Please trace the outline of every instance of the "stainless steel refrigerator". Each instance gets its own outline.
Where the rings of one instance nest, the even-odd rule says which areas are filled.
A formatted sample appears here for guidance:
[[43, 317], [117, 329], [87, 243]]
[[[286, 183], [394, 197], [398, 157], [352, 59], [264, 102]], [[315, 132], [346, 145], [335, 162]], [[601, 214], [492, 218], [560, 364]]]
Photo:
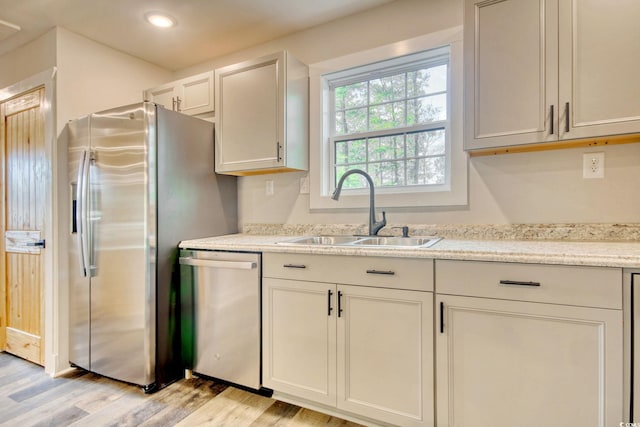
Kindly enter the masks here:
[[213, 123], [167, 110], [148, 101], [93, 114], [68, 123], [68, 143], [70, 198], [70, 364], [112, 378], [139, 385], [148, 393], [181, 377], [180, 340], [178, 243], [182, 240], [237, 232], [237, 198], [235, 177], [214, 174]]

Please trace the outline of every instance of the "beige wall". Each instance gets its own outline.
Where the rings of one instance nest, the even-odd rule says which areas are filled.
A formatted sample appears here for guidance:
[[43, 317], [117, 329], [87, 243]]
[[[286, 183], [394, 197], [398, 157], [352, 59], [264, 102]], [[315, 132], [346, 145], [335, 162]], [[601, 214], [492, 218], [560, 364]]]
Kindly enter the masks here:
[[94, 112], [142, 101], [142, 92], [146, 89], [172, 80], [171, 72], [78, 35], [63, 28], [57, 28], [57, 54], [58, 76], [57, 81], [58, 99], [57, 112], [59, 132], [67, 121]]
[[[598, 149], [571, 149], [545, 152], [497, 156], [469, 159], [469, 204], [463, 207], [415, 208], [410, 209], [386, 208], [388, 223], [401, 224], [438, 223], [489, 223], [637, 222], [640, 214], [640, 144], [631, 144]], [[175, 75], [181, 77], [275, 51], [285, 49], [308, 64], [451, 27], [462, 24], [462, 0], [400, 0], [360, 14], [338, 20], [180, 71]], [[367, 217], [366, 210], [309, 211], [309, 195], [299, 195], [299, 180], [306, 173], [291, 173], [239, 178], [240, 223], [366, 223]], [[582, 178], [582, 154], [589, 151], [604, 151], [606, 155], [605, 179], [600, 180], [586, 180]], [[265, 184], [267, 180], [274, 180], [275, 192], [274, 196], [265, 196]]]
[[143, 90], [172, 80], [173, 74], [169, 71], [80, 36], [63, 28], [54, 28], [38, 38], [0, 57], [0, 90], [53, 67], [57, 67], [56, 79], [57, 97], [56, 105], [57, 123], [57, 135], [67, 121], [89, 113], [141, 101]]
[[56, 30], [51, 30], [38, 38], [4, 55], [0, 56], [0, 89], [5, 88], [55, 66], [56, 64]]
[[175, 75], [179, 78], [271, 53], [285, 48], [298, 59], [307, 64], [311, 64], [347, 54], [414, 37], [427, 33], [448, 28], [462, 24], [462, 0], [397, 0], [364, 12], [335, 20], [331, 22], [222, 57], [215, 58], [198, 65], [177, 71]]

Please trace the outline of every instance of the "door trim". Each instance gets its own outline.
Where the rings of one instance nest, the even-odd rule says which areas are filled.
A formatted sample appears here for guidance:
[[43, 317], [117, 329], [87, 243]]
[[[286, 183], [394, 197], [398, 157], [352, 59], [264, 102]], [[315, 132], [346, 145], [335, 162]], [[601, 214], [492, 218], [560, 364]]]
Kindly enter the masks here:
[[[57, 212], [65, 206], [59, 206], [58, 200], [66, 200], [58, 197], [58, 178], [54, 172], [55, 166], [66, 159], [61, 159], [55, 149], [56, 145], [56, 119], [55, 108], [57, 67], [52, 67], [46, 70], [7, 87], [0, 89], [0, 102], [6, 101], [23, 93], [31, 91], [40, 87], [44, 87], [44, 113], [45, 119], [44, 130], [45, 156], [49, 167], [42, 173], [48, 183], [48, 190], [45, 200], [46, 211], [44, 239], [52, 244], [44, 252], [44, 324], [43, 333], [46, 338], [45, 342], [44, 361], [45, 372], [52, 375], [68, 368], [68, 344], [67, 317], [65, 304], [68, 297], [68, 291], [66, 287], [61, 287], [58, 278], [66, 269], [59, 269], [66, 256], [66, 250], [59, 250], [63, 242], [58, 239], [66, 234], [57, 226]], [[6, 223], [3, 212], [2, 224]]]

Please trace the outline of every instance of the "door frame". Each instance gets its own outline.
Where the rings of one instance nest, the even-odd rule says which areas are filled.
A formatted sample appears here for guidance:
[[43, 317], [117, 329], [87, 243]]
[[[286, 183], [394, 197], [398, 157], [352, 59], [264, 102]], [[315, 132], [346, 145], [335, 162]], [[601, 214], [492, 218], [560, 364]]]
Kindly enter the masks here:
[[[67, 291], [60, 286], [58, 266], [60, 265], [59, 255], [65, 251], [60, 251], [60, 233], [57, 226], [58, 198], [58, 179], [56, 175], [58, 168], [58, 154], [56, 150], [56, 125], [55, 102], [56, 98], [55, 87], [57, 68], [53, 67], [0, 90], [0, 103], [24, 93], [31, 91], [40, 87], [44, 87], [44, 131], [45, 155], [48, 166], [43, 174], [48, 183], [47, 187], [48, 191], [45, 200], [46, 211], [44, 239], [48, 242], [47, 249], [43, 251], [44, 261], [44, 279], [43, 283], [44, 297], [44, 326], [43, 331], [45, 339], [44, 360], [45, 372], [52, 375], [68, 367], [68, 350], [63, 343], [68, 342], [68, 334], [65, 321], [67, 317], [66, 311], [59, 309], [65, 306]], [[2, 223], [1, 228], [4, 234], [4, 208], [2, 212]], [[2, 194], [4, 200], [4, 176], [2, 182]], [[2, 256], [4, 256], [4, 243], [2, 244]], [[65, 362], [60, 365], [61, 359]], [[4, 235], [0, 237], [4, 241]]]

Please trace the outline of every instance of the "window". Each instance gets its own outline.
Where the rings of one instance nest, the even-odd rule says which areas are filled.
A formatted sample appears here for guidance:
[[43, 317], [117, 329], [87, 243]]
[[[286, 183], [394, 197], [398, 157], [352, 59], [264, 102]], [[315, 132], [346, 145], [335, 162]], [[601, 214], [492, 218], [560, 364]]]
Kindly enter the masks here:
[[[447, 156], [448, 113], [447, 98], [449, 51], [447, 47], [416, 54], [325, 76], [329, 85], [331, 132], [329, 140], [332, 164], [331, 171], [333, 188], [347, 170], [357, 168], [368, 172], [377, 187], [402, 187], [444, 185], [448, 183]], [[363, 188], [368, 186], [361, 175], [352, 175], [344, 182], [343, 189]]]
[[376, 204], [381, 207], [451, 206], [467, 204], [467, 156], [462, 147], [462, 27], [457, 27], [310, 65], [310, 174], [311, 178], [310, 209], [342, 209], [368, 206], [368, 184], [360, 174], [347, 176], [339, 204], [329, 198], [341, 176], [349, 169], [362, 169], [370, 174], [376, 186]]

